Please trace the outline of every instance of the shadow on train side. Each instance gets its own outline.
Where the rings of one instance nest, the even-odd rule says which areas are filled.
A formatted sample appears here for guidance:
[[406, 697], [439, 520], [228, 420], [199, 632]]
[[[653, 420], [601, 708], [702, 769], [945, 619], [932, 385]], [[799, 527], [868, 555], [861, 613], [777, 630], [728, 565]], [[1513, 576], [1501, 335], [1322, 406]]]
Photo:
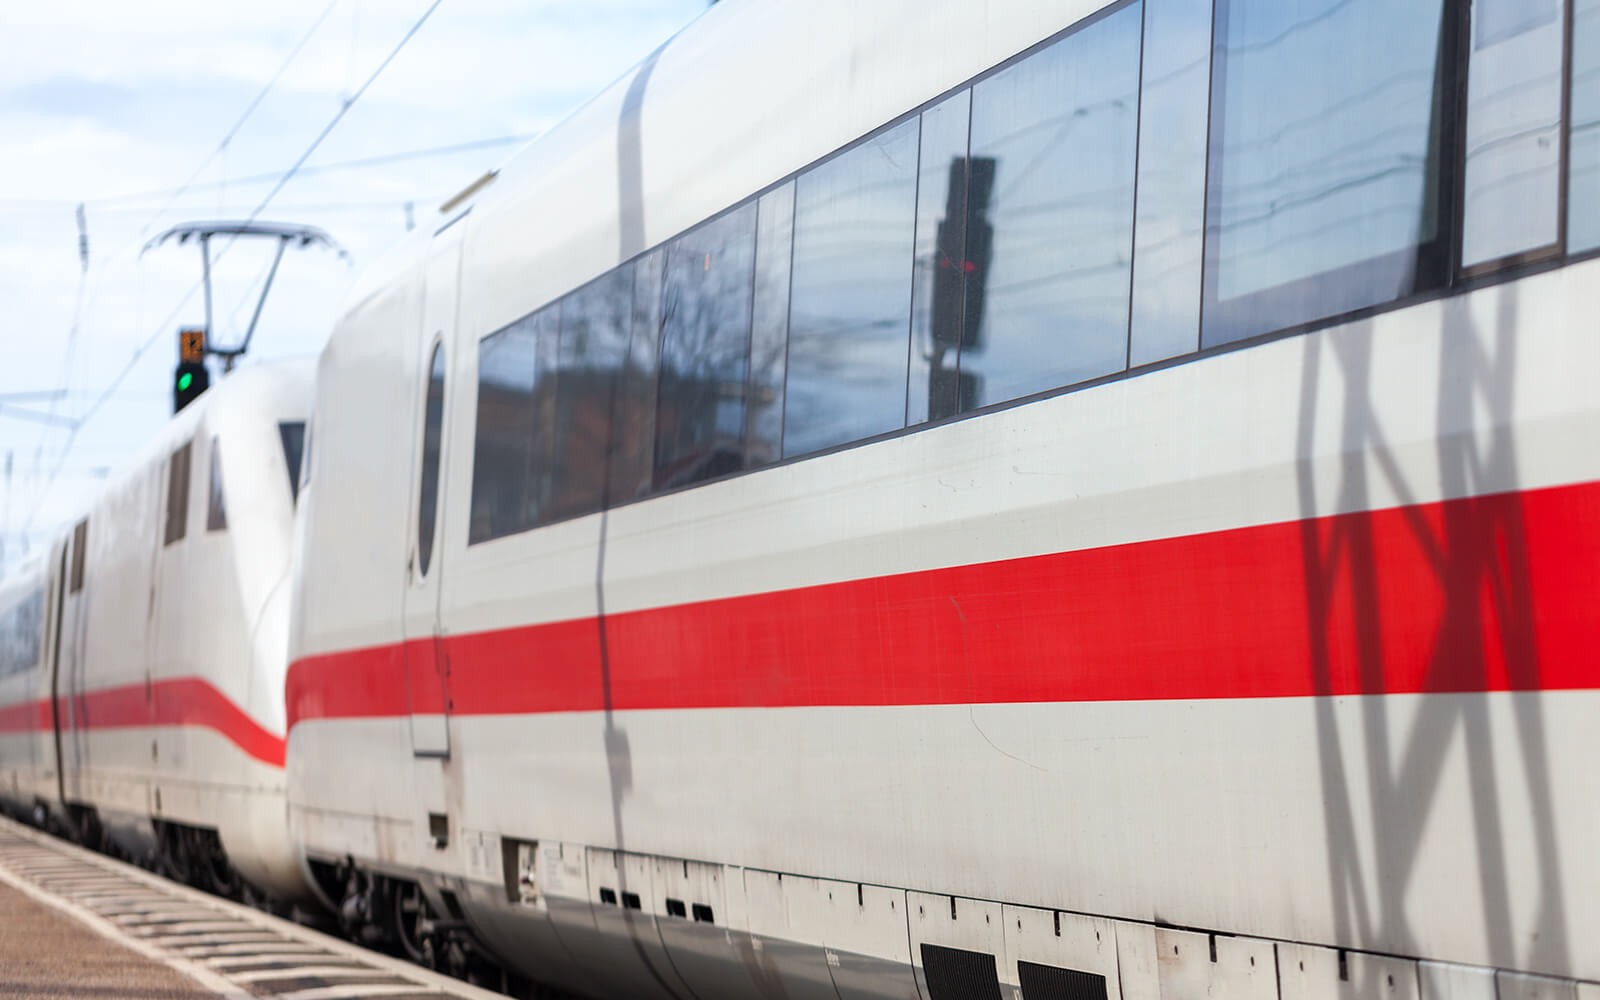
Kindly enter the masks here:
[[[1438, 483], [1446, 502], [1436, 517], [1413, 505], [1417, 492], [1374, 404], [1372, 321], [1356, 336], [1305, 339], [1298, 450], [1302, 549], [1319, 757], [1324, 800], [1330, 888], [1340, 943], [1380, 941], [1399, 954], [1424, 954], [1406, 897], [1423, 864], [1430, 820], [1438, 841], [1439, 810], [1470, 807], [1487, 954], [1498, 967], [1568, 967], [1569, 950], [1545, 723], [1526, 517], [1512, 429], [1517, 353], [1517, 285], [1500, 285], [1493, 331], [1480, 330], [1465, 296], [1442, 301], [1435, 431]], [[1415, 546], [1425, 558], [1434, 592], [1405, 596], [1437, 611], [1425, 664], [1396, 650], [1394, 589], [1383, 589], [1386, 561], [1398, 544]], [[1324, 409], [1342, 421], [1336, 492], [1321, 483], [1313, 463], [1324, 364], [1337, 365], [1344, 388], [1343, 399]], [[1530, 847], [1538, 873], [1537, 910], [1531, 926], [1519, 927], [1514, 872]], [[1381, 531], [1375, 514], [1329, 517], [1318, 507], [1332, 497], [1335, 511], [1372, 511], [1392, 495], [1405, 505], [1402, 532]], [[1520, 804], [1495, 769], [1521, 764], [1533, 841], [1507, 826]], [[1495, 729], [1507, 726], [1501, 707], [1515, 722], [1517, 748], [1497, 747]], [[1394, 690], [1400, 679], [1419, 698], [1360, 697]]]

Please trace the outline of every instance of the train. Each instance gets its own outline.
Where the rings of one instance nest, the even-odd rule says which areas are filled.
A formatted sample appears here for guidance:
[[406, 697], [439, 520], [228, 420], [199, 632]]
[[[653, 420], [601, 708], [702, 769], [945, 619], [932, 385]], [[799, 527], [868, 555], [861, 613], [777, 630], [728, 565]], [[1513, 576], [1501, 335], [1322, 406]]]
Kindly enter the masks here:
[[308, 363], [244, 369], [180, 414], [51, 543], [47, 553], [9, 575], [0, 596], [0, 782], [11, 810], [133, 858], [158, 858], [167, 873], [224, 894], [255, 893], [292, 899], [304, 892], [300, 861], [289, 837], [284, 752], [290, 562], [297, 477], [313, 374]]
[[[131, 764], [99, 785], [23, 778], [74, 741], [75, 662], [53, 651], [52, 632], [128, 645], [117, 625], [60, 612], [66, 535], [28, 584], [0, 590], [0, 612], [42, 630], [13, 646], [38, 662], [0, 743], [15, 803], [75, 829], [135, 830], [166, 857], [179, 824], [190, 855], [233, 860], [238, 842], [240, 878], [279, 899], [313, 900], [349, 930], [433, 964], [596, 997], [888, 999], [1600, 997], [1600, 776], [1593, 720], [1600, 705], [1600, 400], [1591, 308], [1600, 259], [1600, 2], [1428, 0], [988, 0], [726, 0], [505, 165], [443, 204], [437, 222], [362, 277], [308, 381], [297, 498], [260, 423], [261, 492], [278, 491], [258, 538], [284, 583], [246, 646], [216, 649], [214, 691], [283, 680], [247, 712], [283, 749], [251, 815], [165, 811], [187, 775]], [[128, 724], [92, 760], [136, 759], [152, 731], [219, 742], [180, 712], [176, 730]], [[153, 550], [154, 509], [119, 518], [109, 506], [90, 522], [130, 526], [118, 543]]]

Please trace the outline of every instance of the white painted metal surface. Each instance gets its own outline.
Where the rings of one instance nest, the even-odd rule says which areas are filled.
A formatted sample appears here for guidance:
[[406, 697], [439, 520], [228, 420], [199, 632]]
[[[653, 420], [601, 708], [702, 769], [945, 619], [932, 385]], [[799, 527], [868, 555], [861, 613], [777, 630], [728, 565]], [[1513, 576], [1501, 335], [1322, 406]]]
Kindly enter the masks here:
[[[828, 990], [808, 963], [839, 948], [916, 964], [874, 926], [814, 908], [818, 886], [843, 884], [1050, 913], [1060, 910], [1115, 927], [1123, 996], [1154, 997], [1168, 980], [1278, 991], [1248, 960], [1272, 961], [1274, 940], [1600, 979], [1600, 866], [1579, 831], [1600, 828], [1600, 784], [1592, 768], [1595, 691], [1496, 693], [915, 706], [626, 710], [450, 716], [445, 791], [419, 793], [406, 776], [410, 731], [390, 717], [307, 719], [288, 738], [293, 823], [313, 857], [353, 857], [430, 882], [482, 877], [458, 851], [431, 852], [418, 832], [430, 797], [464, 828], [588, 848], [589, 901], [601, 950], [660, 955], [663, 902], [647, 879], [634, 917], [602, 909], [595, 873], [631, 855], [743, 868], [747, 967], [781, 939], [794, 977]], [[726, 3], [507, 167], [448, 234], [463, 241], [460, 305], [449, 365], [440, 627], [452, 636], [579, 621], [677, 605], [1600, 480], [1600, 410], [1592, 386], [1600, 351], [1587, 319], [1600, 262], [1589, 261], [668, 495], [468, 547], [478, 339], [1094, 11], [1097, 3], [829, 3]], [[300, 516], [292, 658], [384, 649], [402, 638], [400, 581], [415, 489], [409, 439], [392, 431], [426, 377], [426, 357], [393, 332], [415, 328], [431, 246], [425, 238], [370, 279], [335, 332], [319, 368], [317, 482]], [[1218, 962], [1173, 972], [1145, 933], [1156, 923], [1218, 931]], [[644, 150], [638, 199], [619, 195], [621, 131], [638, 125]], [[809, 57], [776, 71], [752, 37], [780, 37]], [[516, 926], [486, 890], [475, 916]], [[362, 761], [360, 788], [319, 764]], [[572, 955], [589, 948], [571, 923], [555, 923]], [[981, 943], [1005, 967], [1016, 960], [998, 935]], [[1492, 873], [1478, 864], [1485, 836], [1501, 845]], [[1553, 949], [1538, 936], [1553, 925], [1567, 936]], [[763, 80], [730, 94], [726, 79]]]

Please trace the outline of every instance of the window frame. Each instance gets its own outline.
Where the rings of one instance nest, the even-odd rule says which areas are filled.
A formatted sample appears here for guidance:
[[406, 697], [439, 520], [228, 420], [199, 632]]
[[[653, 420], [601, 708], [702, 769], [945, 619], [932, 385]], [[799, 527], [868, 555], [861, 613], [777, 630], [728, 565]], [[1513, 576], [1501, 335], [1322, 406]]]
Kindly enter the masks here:
[[[429, 362], [424, 372], [422, 403], [422, 423], [419, 438], [416, 532], [414, 536], [416, 559], [416, 579], [419, 583], [427, 578], [439, 535], [439, 498], [443, 487], [442, 462], [445, 443], [443, 429], [445, 420], [449, 373], [445, 345], [441, 337], [434, 337], [428, 354]], [[439, 370], [438, 379], [438, 420], [433, 425], [438, 439], [434, 449], [434, 459], [430, 471], [428, 442], [435, 370]], [[431, 491], [432, 502], [427, 501]], [[431, 490], [428, 481], [432, 477]]]
[[69, 595], [75, 595], [82, 591], [85, 583], [87, 532], [89, 521], [87, 516], [76, 523], [71, 534], [71, 556], [69, 578]]
[[[1560, 148], [1557, 160], [1556, 235], [1554, 242], [1471, 265], [1464, 265], [1462, 240], [1466, 218], [1466, 196], [1467, 116], [1470, 112], [1469, 86], [1473, 46], [1472, 3], [1465, 4], [1458, 23], [1460, 39], [1457, 55], [1458, 114], [1455, 126], [1459, 134], [1453, 164], [1458, 173], [1457, 198], [1451, 207], [1453, 221], [1457, 231], [1450, 262], [1459, 281], [1468, 281], [1507, 271], [1520, 273], [1532, 266], [1547, 264], [1558, 267], [1575, 260], [1568, 253], [1574, 48], [1574, 39], [1577, 10], [1573, 0], [1555, 0], [1563, 22], [1561, 46], [1561, 66], [1558, 72], [1560, 92], [1560, 119], [1556, 130]], [[1447, 290], [1456, 292], [1453, 281]]]
[[221, 470], [220, 435], [212, 435], [208, 461], [208, 498], [206, 524], [206, 533], [227, 531], [226, 505]]
[[192, 484], [192, 437], [170, 453], [167, 460], [167, 487], [164, 508], [163, 548], [168, 547], [184, 539], [187, 534], [190, 495]]
[[[1441, 19], [1449, 22], [1453, 44], [1439, 116], [1439, 181], [1432, 203], [1438, 229], [1430, 241], [1240, 296], [1226, 306], [1218, 299], [1220, 252], [1218, 241], [1224, 168], [1222, 135], [1225, 128], [1228, 64], [1224, 42], [1228, 29], [1231, 0], [1213, 0], [1211, 76], [1206, 166], [1199, 351], [1174, 356], [1173, 360], [1188, 359], [1208, 351], [1314, 328], [1451, 290], [1460, 271], [1462, 182], [1464, 163], [1465, 48], [1470, 30], [1464, 4], [1441, 0]], [[1319, 304], [1336, 300], [1338, 290], [1367, 287], [1409, 261], [1417, 271], [1411, 291], [1391, 299], [1330, 308]], [[1311, 313], [1312, 317], [1237, 336], [1228, 335], [1240, 317], [1265, 311], [1272, 314]], [[1307, 292], [1322, 291], [1318, 307], [1308, 309], [1297, 304], [1306, 301]]]

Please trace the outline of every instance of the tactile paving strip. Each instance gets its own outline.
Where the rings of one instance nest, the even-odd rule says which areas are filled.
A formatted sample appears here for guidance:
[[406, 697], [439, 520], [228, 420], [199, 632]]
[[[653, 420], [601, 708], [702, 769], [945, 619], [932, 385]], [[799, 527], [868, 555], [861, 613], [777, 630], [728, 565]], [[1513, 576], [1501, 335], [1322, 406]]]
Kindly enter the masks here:
[[237, 1000], [271, 997], [275, 1000], [441, 1000], [445, 998], [504, 1000], [501, 995], [460, 982], [253, 909], [178, 885], [138, 868], [77, 847], [0, 817], [0, 880], [81, 921], [107, 937], [183, 973], [219, 995]]

